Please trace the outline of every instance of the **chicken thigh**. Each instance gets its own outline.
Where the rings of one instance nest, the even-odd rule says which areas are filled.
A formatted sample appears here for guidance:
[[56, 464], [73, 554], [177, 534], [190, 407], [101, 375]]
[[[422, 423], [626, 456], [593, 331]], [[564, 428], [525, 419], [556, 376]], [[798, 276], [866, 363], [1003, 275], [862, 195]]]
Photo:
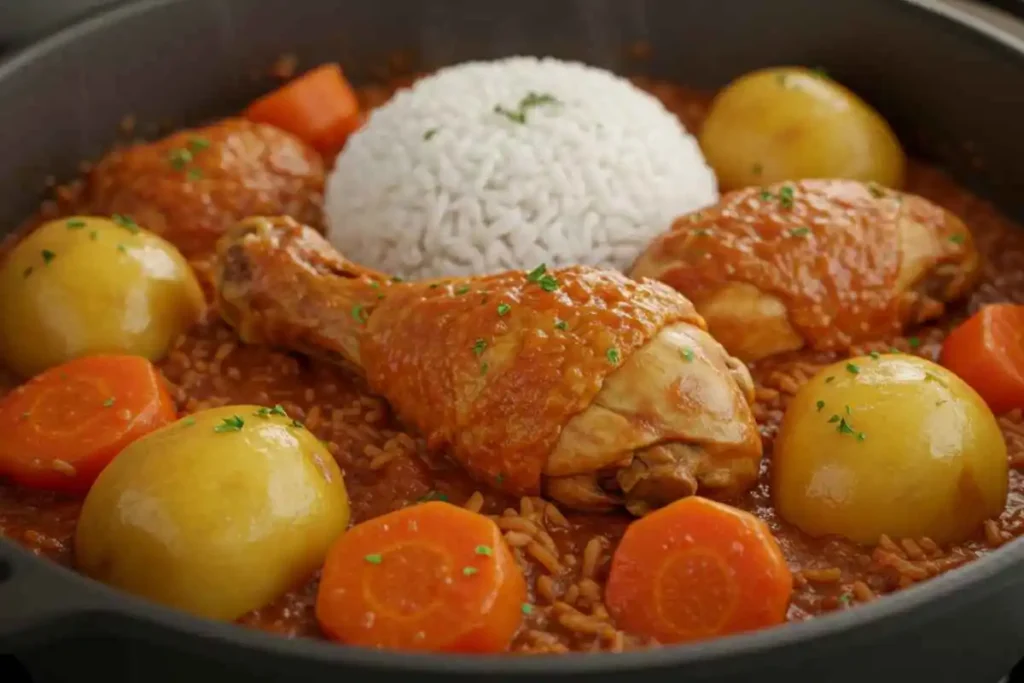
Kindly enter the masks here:
[[945, 303], [963, 296], [980, 277], [980, 257], [967, 227], [954, 215], [922, 198], [851, 180], [809, 180], [741, 190], [726, 195], [716, 206], [679, 218], [668, 232], [657, 238], [632, 266], [631, 277], [660, 279], [692, 300], [714, 336], [732, 353], [746, 362], [805, 347], [821, 350], [843, 350], [857, 342], [897, 335], [905, 326], [940, 317]]
[[762, 446], [750, 407], [754, 387], [746, 366], [733, 358], [706, 332], [704, 321], [686, 298], [657, 282], [633, 281], [617, 273], [578, 267], [403, 284], [346, 260], [313, 230], [287, 218], [256, 218], [243, 221], [221, 240], [215, 269], [221, 314], [246, 342], [277, 345], [338, 362], [366, 376], [369, 387], [389, 401], [399, 418], [425, 435], [429, 448], [446, 452], [478, 480], [517, 496], [543, 493], [570, 507], [589, 511], [625, 507], [637, 515], [692, 494], [727, 496], [746, 490], [757, 480]]

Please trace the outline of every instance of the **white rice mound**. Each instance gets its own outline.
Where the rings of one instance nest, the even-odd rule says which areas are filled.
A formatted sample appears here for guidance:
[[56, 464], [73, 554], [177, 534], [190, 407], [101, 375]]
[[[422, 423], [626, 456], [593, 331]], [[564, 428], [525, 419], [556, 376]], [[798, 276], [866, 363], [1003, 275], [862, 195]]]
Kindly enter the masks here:
[[605, 70], [548, 58], [517, 57], [490, 62], [470, 62], [446, 68], [402, 91], [371, 114], [366, 124], [349, 139], [326, 183], [325, 210], [329, 239], [344, 255], [358, 263], [409, 279], [489, 273], [512, 269], [581, 264], [625, 270], [654, 237], [667, 229], [676, 217], [717, 202], [717, 182], [694, 139], [671, 113], [654, 97]]

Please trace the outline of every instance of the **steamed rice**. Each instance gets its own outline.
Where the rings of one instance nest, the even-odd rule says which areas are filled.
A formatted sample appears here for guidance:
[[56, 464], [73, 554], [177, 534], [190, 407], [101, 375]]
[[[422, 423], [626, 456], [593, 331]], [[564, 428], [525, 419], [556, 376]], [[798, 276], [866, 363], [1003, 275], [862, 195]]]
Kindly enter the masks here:
[[349, 140], [328, 180], [325, 205], [330, 240], [356, 262], [408, 278], [475, 274], [548, 265], [580, 264], [626, 269], [648, 243], [680, 215], [717, 202], [717, 184], [694, 139], [658, 100], [609, 72], [576, 63], [522, 57], [490, 62], [467, 63], [444, 69], [401, 92], [371, 115], [366, 125]]

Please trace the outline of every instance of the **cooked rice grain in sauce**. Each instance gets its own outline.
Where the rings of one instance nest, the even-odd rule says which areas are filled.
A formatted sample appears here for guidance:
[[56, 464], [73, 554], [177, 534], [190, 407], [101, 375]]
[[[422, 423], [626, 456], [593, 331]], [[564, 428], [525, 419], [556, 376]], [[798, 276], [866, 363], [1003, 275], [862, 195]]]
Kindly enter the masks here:
[[[188, 412], [231, 403], [281, 404], [329, 446], [344, 471], [355, 523], [425, 500], [445, 500], [491, 516], [501, 528], [528, 580], [530, 608], [511, 648], [513, 652], [618, 651], [651, 644], [615, 628], [602, 597], [612, 552], [630, 517], [570, 513], [538, 498], [515, 499], [480, 489], [458, 467], [440, 457], [427, 454], [423, 440], [400, 430], [383, 401], [368, 395], [359, 381], [333, 367], [263, 348], [237, 345], [235, 334], [220, 322], [193, 329], [161, 364], [180, 408]], [[999, 417], [1012, 465], [1009, 504], [999, 519], [987, 521], [969, 543], [944, 549], [928, 538], [881, 538], [874, 548], [864, 548], [839, 538], [811, 539], [777, 518], [770, 504], [768, 481], [772, 441], [790, 396], [821, 366], [836, 359], [836, 355], [803, 353], [769, 359], [753, 366], [757, 387], [756, 415], [767, 451], [758, 485], [734, 504], [767, 520], [796, 576], [788, 619], [799, 620], [865, 602], [962, 565], [1024, 533], [1024, 424], [1020, 410]], [[914, 166], [907, 187], [945, 206], [967, 220], [988, 263], [985, 283], [973, 294], [967, 307], [938, 326], [918, 329], [910, 336], [866, 345], [854, 353], [896, 348], [934, 360], [945, 332], [984, 302], [1024, 300], [1024, 233], [1003, 218], [988, 204], [961, 190], [939, 171]], [[0, 486], [0, 532], [59, 563], [70, 564], [71, 540], [81, 502], [5, 485]], [[319, 636], [313, 608], [317, 582], [313, 580], [242, 619], [244, 624], [290, 636]], [[669, 84], [641, 82], [691, 127], [698, 125], [708, 98]]]

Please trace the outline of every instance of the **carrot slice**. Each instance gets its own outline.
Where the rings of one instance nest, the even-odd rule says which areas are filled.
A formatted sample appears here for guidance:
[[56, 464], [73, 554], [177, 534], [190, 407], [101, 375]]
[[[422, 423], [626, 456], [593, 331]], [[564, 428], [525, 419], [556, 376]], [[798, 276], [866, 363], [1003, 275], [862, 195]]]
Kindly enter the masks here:
[[175, 408], [157, 369], [144, 357], [115, 355], [83, 357], [49, 369], [7, 394], [0, 403], [0, 473], [27, 487], [76, 492], [86, 492], [104, 467], [128, 444], [176, 418]]
[[995, 414], [1003, 413], [1016, 408], [1024, 408], [1024, 306], [1011, 304], [994, 304], [986, 306], [951, 332], [944, 342], [940, 356], [940, 363], [956, 374], [978, 392]]
[[335, 542], [324, 566], [315, 609], [319, 624], [329, 636], [346, 643], [370, 647], [443, 652], [486, 653], [505, 651], [527, 610], [525, 580], [496, 524], [487, 517], [437, 500], [407, 508], [358, 524]]
[[324, 155], [333, 155], [343, 146], [348, 136], [361, 125], [359, 105], [355, 91], [345, 78], [338, 64], [326, 64], [310, 71], [280, 88], [250, 104], [244, 115], [251, 121], [270, 124], [292, 133], [314, 147]]
[[614, 554], [606, 590], [606, 604], [621, 628], [652, 637], [663, 643], [687, 642], [770, 626], [784, 621], [792, 589], [792, 576], [779, 547], [765, 523], [749, 513], [699, 497], [685, 498], [631, 523]]

